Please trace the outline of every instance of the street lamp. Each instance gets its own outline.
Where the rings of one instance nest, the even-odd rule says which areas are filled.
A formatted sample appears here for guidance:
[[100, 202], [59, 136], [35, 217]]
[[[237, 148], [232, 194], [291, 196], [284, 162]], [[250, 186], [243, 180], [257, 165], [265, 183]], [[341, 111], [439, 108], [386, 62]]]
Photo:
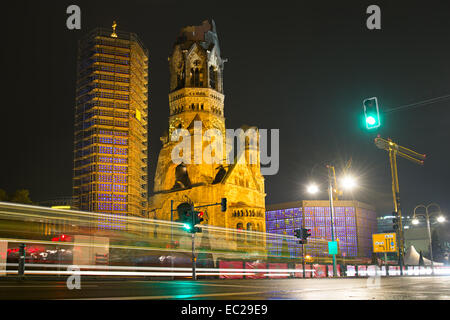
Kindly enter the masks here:
[[341, 179], [341, 184], [344, 189], [349, 190], [350, 190], [356, 187], [356, 180], [351, 176], [346, 176]]
[[315, 184], [314, 183], [310, 184], [307, 188], [307, 192], [311, 194], [316, 194], [319, 190], [318, 186]]
[[[333, 192], [333, 187], [334, 167], [330, 165], [327, 165], [328, 173], [328, 193], [330, 206], [331, 220], [331, 241], [333, 242], [335, 241], [334, 222], [334, 215]], [[345, 176], [340, 181], [344, 189], [349, 190], [353, 189], [356, 185], [356, 181], [353, 177], [349, 176]], [[316, 184], [312, 183], [307, 188], [308, 193], [314, 194], [320, 191]], [[336, 254], [332, 253], [333, 263], [333, 277], [337, 277], [336, 258]]]
[[[432, 243], [430, 225], [429, 219], [432, 214], [429, 214], [428, 208], [432, 206], [435, 206], [439, 208], [439, 214], [441, 211], [441, 209], [439, 205], [435, 203], [432, 203], [426, 206], [422, 204], [419, 205], [414, 208], [413, 214], [413, 218], [412, 223], [416, 225], [419, 223], [418, 218], [417, 220], [416, 216], [421, 216], [426, 218], [428, 235], [429, 240], [430, 252], [430, 256], [432, 271], [432, 275], [434, 275], [434, 264], [433, 260]], [[425, 208], [425, 215], [423, 214], [416, 214], [416, 209], [420, 207]], [[441, 223], [445, 221], [445, 216], [444, 218], [441, 214], [437, 219], [438, 222]]]

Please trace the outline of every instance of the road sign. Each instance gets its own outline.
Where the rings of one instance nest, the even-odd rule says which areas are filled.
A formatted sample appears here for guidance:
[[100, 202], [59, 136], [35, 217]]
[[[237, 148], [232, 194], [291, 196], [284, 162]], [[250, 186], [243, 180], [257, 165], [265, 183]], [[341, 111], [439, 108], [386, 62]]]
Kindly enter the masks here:
[[328, 244], [328, 250], [330, 255], [337, 255], [338, 253], [338, 246], [337, 241], [329, 241]]
[[374, 234], [372, 235], [373, 241], [373, 252], [377, 253], [378, 252], [395, 252], [397, 251], [396, 240], [396, 233], [382, 233], [380, 234]]

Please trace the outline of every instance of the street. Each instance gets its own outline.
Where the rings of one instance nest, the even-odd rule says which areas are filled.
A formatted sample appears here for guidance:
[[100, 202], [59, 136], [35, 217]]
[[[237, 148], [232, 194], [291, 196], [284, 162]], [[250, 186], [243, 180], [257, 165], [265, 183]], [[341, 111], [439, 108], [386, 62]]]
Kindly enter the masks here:
[[271, 280], [208, 280], [192, 281], [188, 280], [170, 281], [137, 281], [121, 280], [115, 281], [81, 280], [81, 289], [68, 290], [65, 281], [48, 281], [26, 280], [22, 282], [13, 280], [3, 281], [0, 285], [0, 299], [86, 299], [163, 300], [167, 299], [246, 300], [294, 299], [299, 300], [339, 300], [344, 299], [367, 300], [414, 300], [435, 299], [446, 300], [450, 299], [450, 277], [393, 277], [379, 279], [379, 284], [365, 278], [345, 279], [293, 279]]

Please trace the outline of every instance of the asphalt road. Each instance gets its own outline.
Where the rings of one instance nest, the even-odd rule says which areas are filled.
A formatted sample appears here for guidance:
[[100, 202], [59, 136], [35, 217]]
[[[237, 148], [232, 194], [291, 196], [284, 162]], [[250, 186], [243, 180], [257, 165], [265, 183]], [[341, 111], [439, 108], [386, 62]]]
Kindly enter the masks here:
[[22, 282], [11, 280], [0, 282], [0, 299], [129, 299], [133, 300], [150, 299], [156, 300], [167, 299], [193, 299], [262, 300], [270, 299], [323, 300], [351, 299], [366, 300], [385, 300], [438, 299], [450, 300], [450, 277], [392, 277], [390, 278], [381, 278], [379, 283], [364, 278], [352, 279], [305, 279], [239, 280], [208, 280], [192, 281], [188, 280], [168, 281], [134, 281], [129, 280], [115, 281], [81, 280], [81, 289], [68, 290], [65, 281], [46, 281], [26, 280]]

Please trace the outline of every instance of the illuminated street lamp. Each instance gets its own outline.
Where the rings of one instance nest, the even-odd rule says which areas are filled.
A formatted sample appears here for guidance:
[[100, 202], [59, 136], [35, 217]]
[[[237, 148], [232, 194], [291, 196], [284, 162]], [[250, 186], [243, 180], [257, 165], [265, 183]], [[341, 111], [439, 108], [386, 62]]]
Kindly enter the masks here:
[[346, 176], [341, 179], [341, 184], [343, 188], [347, 190], [351, 190], [356, 187], [356, 181], [353, 177], [349, 176]]
[[[430, 256], [432, 271], [432, 275], [434, 275], [434, 264], [433, 260], [432, 243], [430, 225], [429, 219], [432, 214], [429, 214], [428, 208], [432, 206], [436, 206], [440, 210], [437, 212], [441, 213], [441, 209], [439, 205], [435, 203], [432, 203], [426, 206], [422, 204], [419, 205], [414, 208], [413, 218], [412, 223], [416, 225], [419, 223], [418, 218], [417, 220], [416, 216], [421, 216], [426, 218], [428, 235], [429, 240], [430, 252]], [[425, 215], [423, 214], [416, 214], [416, 209], [420, 207], [425, 208]], [[441, 223], [445, 221], [445, 216], [444, 218], [441, 214], [437, 219], [438, 222]]]
[[307, 192], [311, 194], [315, 194], [320, 191], [319, 190], [319, 189], [317, 185], [313, 183], [314, 184], [310, 184], [307, 188]]
[[[328, 173], [328, 182], [329, 184], [328, 189], [328, 193], [330, 205], [331, 219], [331, 241], [333, 242], [335, 241], [334, 222], [334, 215], [333, 192], [333, 187], [334, 167], [330, 165], [327, 165]], [[340, 181], [344, 189], [349, 190], [353, 189], [357, 185], [355, 179], [348, 175], [343, 177]], [[308, 193], [314, 194], [320, 191], [316, 184], [312, 183], [307, 188]], [[336, 258], [336, 254], [332, 254], [333, 260], [333, 277], [337, 277]]]

